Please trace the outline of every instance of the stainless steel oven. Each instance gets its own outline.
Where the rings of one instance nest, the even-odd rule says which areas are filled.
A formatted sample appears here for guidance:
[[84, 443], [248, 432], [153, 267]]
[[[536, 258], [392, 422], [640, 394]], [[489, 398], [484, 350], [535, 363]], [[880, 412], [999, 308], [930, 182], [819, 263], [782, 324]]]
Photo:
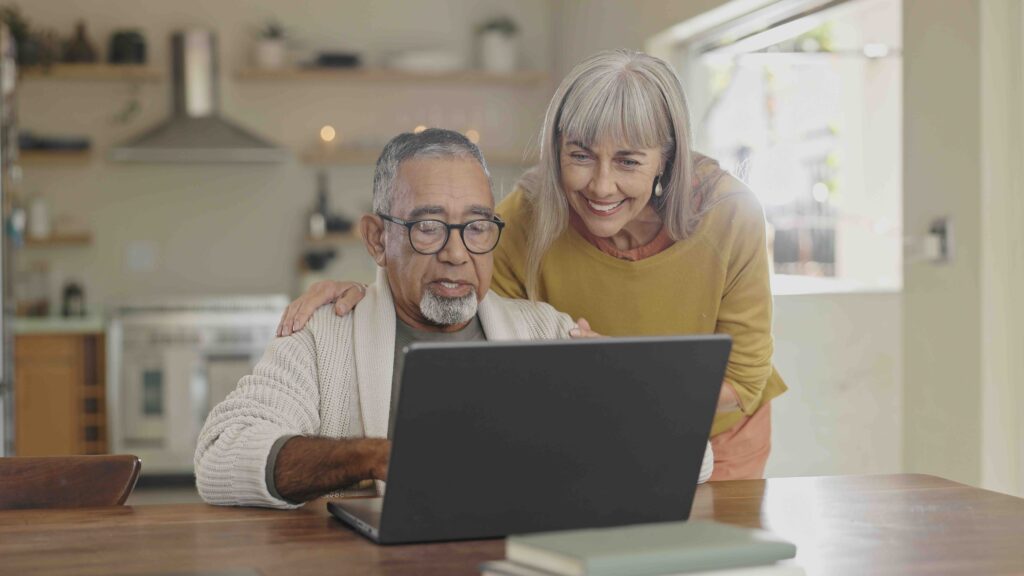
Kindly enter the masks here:
[[264, 296], [197, 298], [125, 303], [114, 309], [108, 337], [108, 402], [112, 451], [137, 454], [142, 459], [145, 474], [192, 474], [193, 456], [198, 434], [211, 408], [228, 395], [242, 377], [250, 372], [272, 339], [279, 319], [289, 300], [282, 296]]

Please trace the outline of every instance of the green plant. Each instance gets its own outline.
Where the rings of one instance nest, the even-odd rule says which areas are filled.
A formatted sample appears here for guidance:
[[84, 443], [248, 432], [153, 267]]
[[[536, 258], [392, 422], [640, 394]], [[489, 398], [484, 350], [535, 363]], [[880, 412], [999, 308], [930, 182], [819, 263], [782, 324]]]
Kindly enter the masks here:
[[512, 36], [518, 33], [518, 26], [514, 20], [507, 16], [501, 16], [486, 21], [479, 26], [477, 32], [480, 34], [494, 31], [499, 32], [507, 36]]
[[[821, 25], [805, 33], [794, 40], [795, 50], [797, 51], [832, 52], [834, 48], [834, 30], [831, 22], [826, 22]], [[807, 50], [804, 46], [812, 46], [816, 48], [812, 50]]]
[[31, 30], [28, 22], [17, 5], [0, 7], [0, 20], [6, 24], [15, 42], [17, 52], [18, 62], [22, 63], [23, 54], [27, 52], [27, 45], [29, 41]]
[[16, 60], [20, 66], [26, 66], [33, 65], [47, 67], [59, 61], [61, 53], [62, 44], [59, 36], [55, 30], [33, 28], [25, 17], [17, 5], [0, 6], [0, 21], [7, 25], [15, 42]]
[[21, 62], [27, 65], [36, 65], [47, 68], [60, 61], [62, 49], [62, 42], [58, 33], [51, 29], [38, 29], [32, 31], [27, 42], [26, 51]]

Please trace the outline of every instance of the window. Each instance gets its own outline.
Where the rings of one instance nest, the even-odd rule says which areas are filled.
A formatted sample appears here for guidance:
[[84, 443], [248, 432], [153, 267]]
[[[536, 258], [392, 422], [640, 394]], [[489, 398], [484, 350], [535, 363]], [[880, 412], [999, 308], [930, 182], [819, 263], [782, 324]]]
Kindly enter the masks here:
[[855, 0], [822, 4], [810, 0], [787, 4], [789, 9], [750, 31], [750, 20], [733, 22], [683, 43], [677, 62], [690, 100], [697, 150], [714, 157], [752, 188], [765, 207], [776, 288], [797, 290], [900, 289], [902, 281], [902, 197], [901, 184], [902, 117], [901, 0]]

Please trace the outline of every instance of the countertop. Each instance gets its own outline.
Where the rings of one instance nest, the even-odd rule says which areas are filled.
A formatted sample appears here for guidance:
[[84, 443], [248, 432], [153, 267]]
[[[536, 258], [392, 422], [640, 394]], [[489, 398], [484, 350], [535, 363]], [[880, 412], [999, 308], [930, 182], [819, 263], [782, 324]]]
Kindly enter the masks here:
[[104, 333], [106, 329], [106, 318], [101, 315], [91, 315], [86, 317], [68, 318], [56, 316], [33, 318], [35, 317], [17, 317], [12, 321], [13, 333], [17, 335], [50, 334], [91, 334]]

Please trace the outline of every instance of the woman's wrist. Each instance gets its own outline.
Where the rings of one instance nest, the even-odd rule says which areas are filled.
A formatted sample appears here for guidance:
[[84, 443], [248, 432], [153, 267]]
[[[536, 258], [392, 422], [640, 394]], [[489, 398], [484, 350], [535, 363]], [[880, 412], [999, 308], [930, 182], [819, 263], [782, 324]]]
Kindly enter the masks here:
[[727, 381], [723, 381], [720, 391], [716, 412], [734, 412], [741, 410], [741, 405], [739, 397], [732, 385]]

